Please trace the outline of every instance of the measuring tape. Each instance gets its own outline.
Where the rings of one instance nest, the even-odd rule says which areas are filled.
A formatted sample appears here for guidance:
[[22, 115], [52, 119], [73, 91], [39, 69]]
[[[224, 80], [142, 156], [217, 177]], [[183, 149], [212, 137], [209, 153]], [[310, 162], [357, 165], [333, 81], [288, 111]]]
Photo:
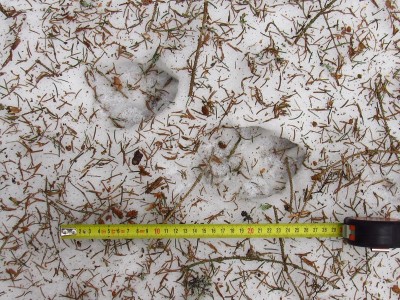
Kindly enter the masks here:
[[62, 239], [160, 239], [165, 238], [169, 239], [190, 238], [336, 238], [343, 237], [350, 245], [380, 249], [384, 249], [400, 247], [400, 220], [369, 218], [346, 218], [344, 224], [338, 223], [297, 223], [275, 224], [68, 224], [62, 224], [60, 230], [60, 235]]

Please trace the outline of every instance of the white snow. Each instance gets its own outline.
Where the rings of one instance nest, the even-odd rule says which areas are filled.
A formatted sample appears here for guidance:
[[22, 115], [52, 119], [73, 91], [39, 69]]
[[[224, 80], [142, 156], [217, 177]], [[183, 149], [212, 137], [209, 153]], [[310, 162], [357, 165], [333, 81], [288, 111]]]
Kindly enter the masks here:
[[[233, 239], [102, 241], [62, 241], [59, 236], [58, 225], [77, 223], [161, 223], [186, 193], [190, 191], [168, 223], [261, 223], [278, 222], [342, 222], [347, 216], [400, 217], [399, 121], [400, 35], [399, 8], [395, 1], [337, 1], [329, 12], [317, 15], [330, 1], [209, 1], [207, 23], [202, 26], [204, 1], [83, 1], [0, 1], [0, 220], [0, 298], [37, 299], [250, 299], [353, 299], [398, 299], [400, 292], [399, 250], [375, 254], [368, 249], [353, 247], [338, 239], [285, 239], [283, 249], [278, 239]], [[136, 150], [144, 155], [138, 165], [131, 162]], [[158, 187], [146, 192], [158, 178], [162, 178]], [[252, 217], [244, 222], [243, 211]], [[200, 31], [204, 39], [198, 48]], [[315, 21], [301, 33], [316, 15]], [[285, 272], [284, 259], [290, 272]]]

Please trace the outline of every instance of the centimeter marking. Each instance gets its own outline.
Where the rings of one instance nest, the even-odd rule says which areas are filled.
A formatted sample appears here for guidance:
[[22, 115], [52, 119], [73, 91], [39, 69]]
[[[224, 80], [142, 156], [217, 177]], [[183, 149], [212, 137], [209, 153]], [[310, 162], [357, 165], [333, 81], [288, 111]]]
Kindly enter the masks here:
[[342, 223], [288, 223], [286, 224], [108, 224], [62, 224], [60, 230], [62, 239], [156, 239], [167, 238], [171, 239], [188, 238], [310, 238], [317, 237], [321, 238], [338, 237], [342, 237]]

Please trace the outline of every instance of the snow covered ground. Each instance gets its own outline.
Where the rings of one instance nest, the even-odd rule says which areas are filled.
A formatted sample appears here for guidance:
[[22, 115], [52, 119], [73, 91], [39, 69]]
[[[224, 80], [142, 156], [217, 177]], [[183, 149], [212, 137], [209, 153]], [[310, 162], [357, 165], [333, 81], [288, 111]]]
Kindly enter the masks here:
[[324, 1], [142, 1], [110, 0], [2, 1], [0, 8], [0, 261], [0, 297], [4, 299], [389, 299], [400, 298], [400, 257], [397, 249], [386, 254], [349, 246], [340, 239], [274, 239], [61, 241], [58, 226], [67, 223], [209, 223], [342, 222], [346, 216], [400, 217], [400, 124], [400, 13], [395, 1]]

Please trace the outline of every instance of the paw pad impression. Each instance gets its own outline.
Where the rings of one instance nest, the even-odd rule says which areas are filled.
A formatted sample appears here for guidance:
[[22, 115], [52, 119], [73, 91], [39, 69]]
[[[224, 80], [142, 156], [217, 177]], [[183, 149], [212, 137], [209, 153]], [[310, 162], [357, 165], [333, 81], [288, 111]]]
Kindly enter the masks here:
[[202, 169], [205, 170], [205, 177], [208, 184], [217, 189], [218, 194], [227, 200], [231, 200], [235, 198], [250, 198], [267, 197], [278, 192], [284, 188], [289, 179], [288, 166], [290, 171], [290, 175], [294, 176], [304, 159], [304, 155], [297, 145], [286, 139], [275, 137], [268, 131], [260, 127], [247, 127], [243, 128], [222, 128], [209, 139], [200, 149], [201, 154], [203, 158], [201, 165]]
[[129, 61], [124, 63], [119, 62], [111, 67], [105, 68], [98, 67], [88, 70], [86, 76], [89, 86], [94, 90], [96, 99], [112, 121], [118, 127], [129, 128], [160, 113], [174, 103], [178, 88], [179, 81], [166, 71], [154, 66], [147, 68], [142, 65]]

